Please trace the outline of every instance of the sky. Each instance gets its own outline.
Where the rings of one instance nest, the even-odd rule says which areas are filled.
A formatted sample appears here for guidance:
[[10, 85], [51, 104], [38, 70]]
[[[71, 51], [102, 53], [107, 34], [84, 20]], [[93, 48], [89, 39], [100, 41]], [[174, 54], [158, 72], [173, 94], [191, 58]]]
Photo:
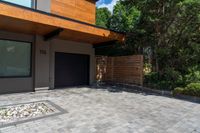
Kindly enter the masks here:
[[16, 4], [18, 4], [21, 3], [19, 4], [27, 7], [31, 7], [31, 0], [4, 0], [2, 1], [10, 2]]
[[113, 9], [113, 8], [116, 4], [118, 0], [99, 0], [96, 4], [98, 8], [107, 7], [112, 13]]
[[[98, 2], [96, 4], [98, 8], [105, 7], [106, 7], [112, 12], [113, 11], [113, 7], [114, 7], [118, 0], [98, 0]], [[31, 5], [31, 0], [2, 0], [4, 1], [11, 2], [16, 4], [20, 3], [25, 6], [30, 7]]]

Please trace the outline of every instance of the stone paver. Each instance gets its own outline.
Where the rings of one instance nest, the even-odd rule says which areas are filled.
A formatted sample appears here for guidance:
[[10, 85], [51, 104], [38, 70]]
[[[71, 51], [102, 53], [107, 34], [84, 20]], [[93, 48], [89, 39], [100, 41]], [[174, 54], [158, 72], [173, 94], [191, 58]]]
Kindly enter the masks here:
[[200, 133], [200, 104], [154, 95], [142, 94], [143, 93], [120, 92], [111, 92], [101, 89], [93, 89], [85, 87], [83, 88], [75, 88], [42, 92], [14, 94], [0, 96], [0, 106], [4, 105], [37, 101], [44, 100], [48, 100], [58, 105], [67, 111], [67, 113], [60, 115], [37, 120], [2, 128], [0, 128], [0, 133]]

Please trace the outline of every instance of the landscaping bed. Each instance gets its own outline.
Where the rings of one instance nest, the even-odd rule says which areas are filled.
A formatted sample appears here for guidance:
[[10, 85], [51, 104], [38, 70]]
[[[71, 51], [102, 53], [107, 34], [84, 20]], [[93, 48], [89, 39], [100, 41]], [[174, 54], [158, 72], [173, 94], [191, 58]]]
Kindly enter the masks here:
[[4, 122], [20, 119], [32, 117], [34, 117], [54, 112], [54, 110], [48, 107], [45, 103], [41, 102], [37, 102], [39, 103], [34, 103], [24, 104], [16, 105], [4, 107], [0, 107], [0, 122]]
[[26, 103], [21, 103], [17, 104], [0, 106], [0, 128], [4, 127], [11, 126], [19, 124], [36, 120], [44, 118], [59, 115], [61, 115], [68, 112], [59, 106], [52, 102], [47, 100], [43, 100], [45, 101], [38, 101]]
[[185, 87], [181, 87], [183, 88], [179, 87], [175, 88], [173, 92], [175, 96], [176, 95], [179, 94], [187, 95], [191, 96], [200, 97], [200, 83], [191, 83], [189, 84]]

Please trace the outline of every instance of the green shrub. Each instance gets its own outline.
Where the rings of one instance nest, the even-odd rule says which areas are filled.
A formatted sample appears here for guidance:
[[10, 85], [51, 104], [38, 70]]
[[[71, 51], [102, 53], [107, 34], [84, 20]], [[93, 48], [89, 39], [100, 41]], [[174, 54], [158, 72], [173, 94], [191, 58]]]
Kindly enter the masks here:
[[200, 89], [200, 83], [191, 83], [187, 85], [186, 88], [191, 89]]
[[159, 78], [159, 74], [156, 72], [151, 72], [147, 74], [145, 74], [144, 79], [144, 84], [148, 87], [152, 88], [153, 89], [157, 89], [159, 85], [158, 86]]
[[173, 92], [175, 93], [173, 94], [180, 94], [194, 96], [200, 97], [200, 83], [192, 83], [188, 84], [185, 88], [179, 88], [181, 87], [175, 88]]
[[183, 86], [183, 79], [181, 74], [177, 71], [176, 71], [172, 68], [166, 68], [168, 69], [164, 69], [163, 72], [157, 73], [159, 72], [152, 72], [145, 75], [144, 82], [145, 85], [152, 88], [153, 89], [168, 90], [172, 90], [176, 87], [179, 86]]
[[165, 80], [161, 80], [158, 84], [158, 89], [163, 90], [169, 90], [173, 89], [175, 85], [174, 81]]
[[148, 84], [149, 83], [157, 83], [159, 79], [159, 73], [155, 72], [151, 72], [151, 73], [146, 74], [144, 78], [144, 82]]
[[188, 69], [188, 71], [189, 73], [184, 76], [185, 82], [186, 83], [188, 84], [194, 82], [192, 83], [196, 82], [200, 82], [200, 67], [199, 66], [195, 66]]
[[177, 80], [181, 77], [180, 72], [176, 71], [172, 68], [165, 68], [163, 71], [162, 78], [165, 80], [169, 81], [173, 81]]
[[183, 78], [180, 72], [175, 70], [172, 68], [166, 68], [166, 70], [165, 68], [161, 78], [163, 82], [164, 80], [165, 82], [165, 86], [161, 86], [162, 88], [166, 90], [166, 89], [168, 90], [172, 90], [177, 87], [179, 86], [183, 86]]
[[182, 94], [184, 90], [184, 88], [178, 87], [174, 89], [173, 93], [174, 95], [178, 94]]
[[[197, 95], [196, 92], [196, 90], [194, 86], [196, 86], [196, 84], [200, 83], [200, 68], [199, 66], [195, 66], [190, 68], [189, 67], [187, 74], [183, 75], [182, 74], [182, 73], [172, 68], [167, 68], [163, 69], [160, 73], [156, 72], [151, 72], [145, 75], [144, 80], [144, 85], [145, 85], [153, 89], [168, 90], [174, 90], [174, 88], [179, 87], [185, 87], [184, 90], [183, 92], [182, 90], [182, 94], [184, 93], [192, 95]], [[177, 89], [180, 90], [180, 89], [181, 88]], [[191, 83], [193, 84], [190, 84]]]

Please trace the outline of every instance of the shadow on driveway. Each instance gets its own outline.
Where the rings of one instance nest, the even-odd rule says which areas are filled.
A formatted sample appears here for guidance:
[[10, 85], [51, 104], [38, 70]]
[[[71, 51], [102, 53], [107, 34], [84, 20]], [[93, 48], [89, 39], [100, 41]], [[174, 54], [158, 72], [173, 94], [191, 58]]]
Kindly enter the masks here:
[[102, 84], [97, 84], [94, 86], [88, 88], [95, 89], [106, 90], [110, 92], [117, 93], [126, 92], [140, 94], [145, 96], [152, 95], [157, 96], [161, 96], [171, 98], [182, 100], [195, 103], [200, 103], [200, 98], [198, 97], [189, 96], [183, 95], [172, 95], [174, 94], [170, 91], [158, 90], [150, 89], [145, 87], [134, 85], [125, 85], [121, 84], [105, 83], [100, 83]]
[[125, 92], [134, 93], [145, 95], [160, 95], [158, 94], [157, 94], [154, 92], [143, 90], [142, 87], [137, 86], [133, 86], [118, 84], [114, 84], [108, 83], [110, 84], [98, 84], [94, 86], [93, 86], [89, 88], [96, 89], [107, 90], [107, 91], [115, 93]]

